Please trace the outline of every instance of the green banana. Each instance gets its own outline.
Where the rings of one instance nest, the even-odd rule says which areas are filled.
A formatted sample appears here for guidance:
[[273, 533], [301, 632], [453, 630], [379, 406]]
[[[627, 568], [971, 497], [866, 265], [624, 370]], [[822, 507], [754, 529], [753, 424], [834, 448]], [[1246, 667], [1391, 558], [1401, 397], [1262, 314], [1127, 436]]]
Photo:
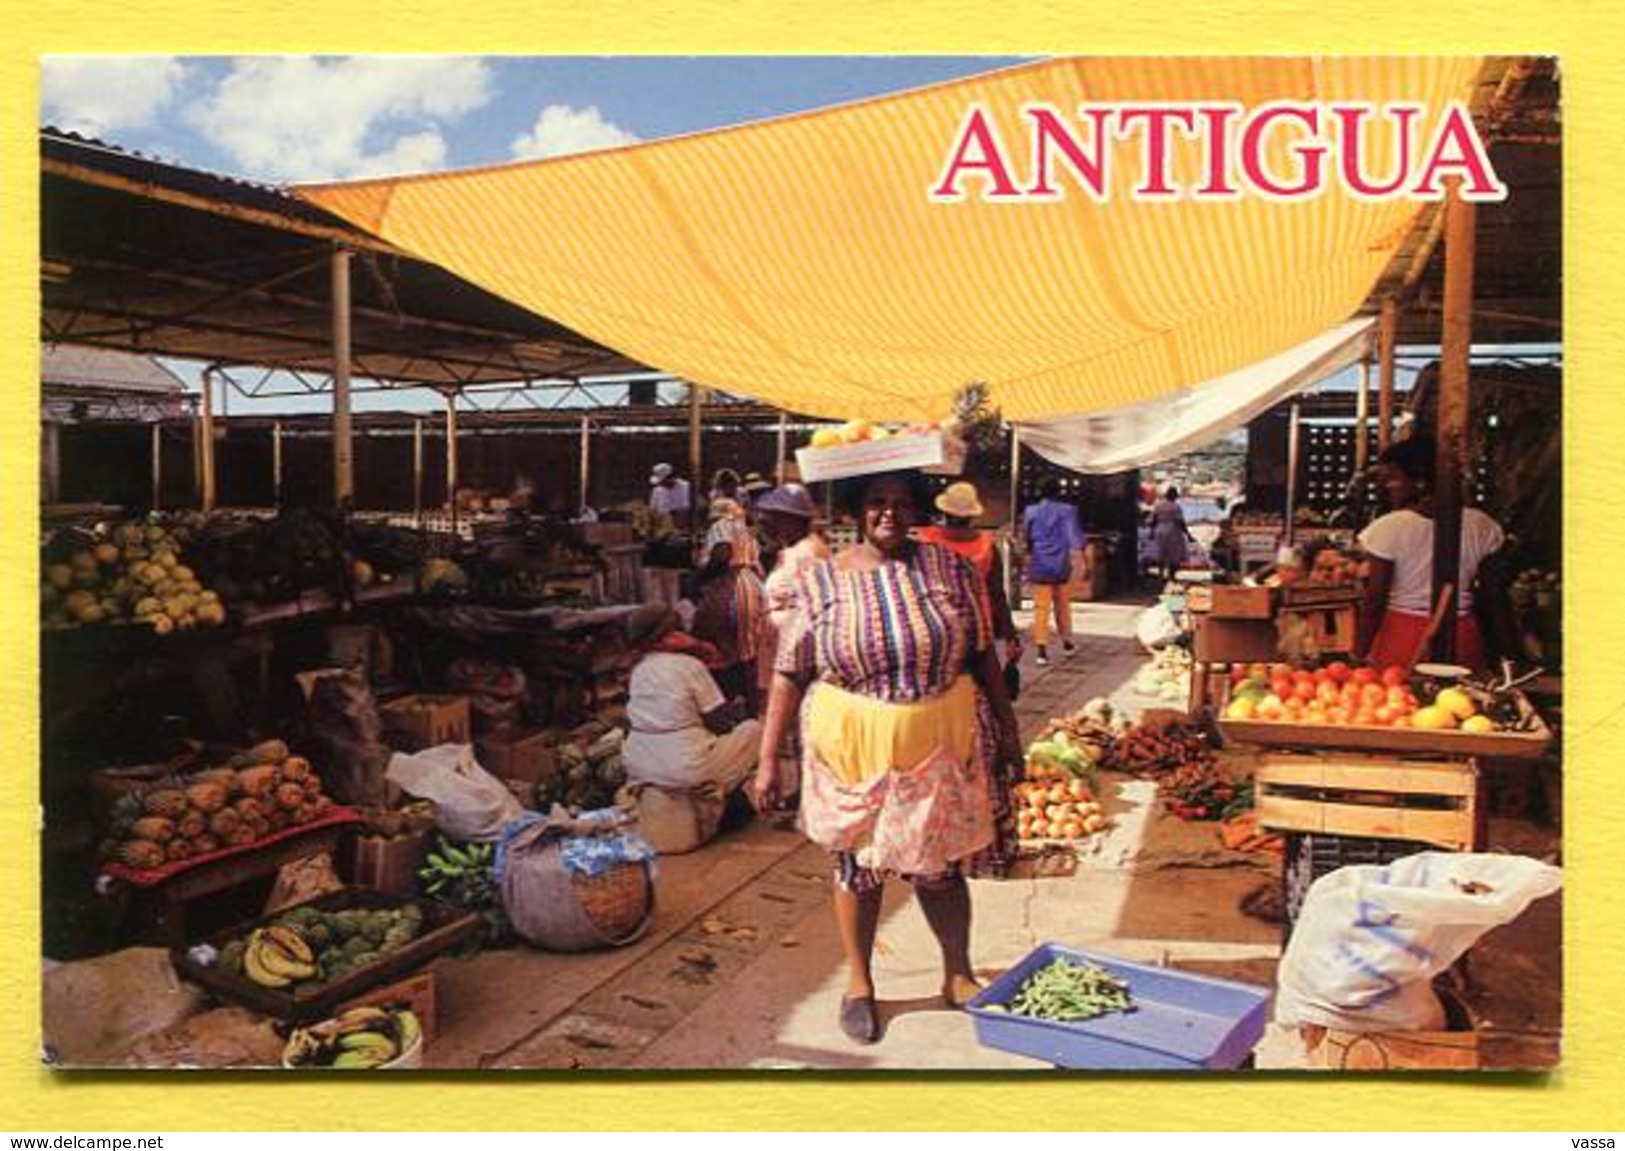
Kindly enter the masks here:
[[369, 1049], [365, 1050], [346, 1050], [339, 1053], [328, 1066], [336, 1069], [371, 1069], [389, 1061], [394, 1056], [391, 1052], [378, 1049]]
[[337, 1041], [339, 1048], [344, 1051], [382, 1051], [387, 1053], [385, 1058], [393, 1058], [397, 1051], [396, 1043], [391, 1037], [376, 1031], [357, 1031], [340, 1035]]

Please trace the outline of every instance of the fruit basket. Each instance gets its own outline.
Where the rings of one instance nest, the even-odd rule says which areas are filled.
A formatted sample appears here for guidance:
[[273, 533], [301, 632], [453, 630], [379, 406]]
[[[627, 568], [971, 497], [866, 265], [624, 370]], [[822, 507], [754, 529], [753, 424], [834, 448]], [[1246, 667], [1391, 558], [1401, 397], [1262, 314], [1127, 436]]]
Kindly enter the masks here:
[[[975, 996], [966, 1007], [974, 1021], [978, 1043], [1066, 1068], [1104, 1070], [1222, 1070], [1240, 1067], [1263, 1035], [1271, 991], [1265, 988], [1134, 963], [1108, 955], [1044, 943]], [[1057, 960], [1091, 964], [1127, 983], [1135, 1009], [1102, 1015], [1082, 1022], [1062, 1022], [1014, 1015], [1003, 1009], [1032, 975]]]
[[1329, 748], [1432, 755], [1531, 758], [1543, 756], [1553, 740], [1551, 729], [1537, 716], [1533, 716], [1531, 730], [1472, 733], [1456, 730], [1329, 725], [1296, 722], [1219, 719], [1218, 728], [1226, 740], [1281, 748]]
[[[344, 888], [295, 906], [323, 911], [400, 909], [415, 903], [421, 910], [421, 932], [396, 949], [378, 953], [378, 959], [328, 980], [281, 988], [262, 986], [244, 975], [199, 961], [196, 948], [174, 948], [170, 956], [179, 974], [225, 999], [276, 1018], [296, 1022], [324, 1019], [340, 1006], [373, 987], [392, 982], [480, 933], [482, 922], [479, 916], [424, 898], [408, 898], [364, 888]], [[217, 953], [286, 917], [294, 908], [284, 908], [275, 913], [216, 934], [205, 942]]]

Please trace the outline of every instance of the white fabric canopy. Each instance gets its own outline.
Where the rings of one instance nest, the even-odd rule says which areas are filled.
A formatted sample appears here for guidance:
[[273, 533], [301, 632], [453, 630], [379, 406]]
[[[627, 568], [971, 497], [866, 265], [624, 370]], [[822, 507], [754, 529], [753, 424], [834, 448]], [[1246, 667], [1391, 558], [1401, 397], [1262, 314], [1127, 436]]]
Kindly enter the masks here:
[[1129, 406], [1106, 413], [1057, 417], [1015, 424], [1022, 443], [1054, 463], [1084, 474], [1109, 474], [1155, 463], [1203, 446], [1247, 423], [1284, 399], [1310, 387], [1358, 361], [1368, 353], [1374, 320], [1363, 318], [1344, 323], [1285, 352], [1235, 372], [1205, 382], [1172, 397]]

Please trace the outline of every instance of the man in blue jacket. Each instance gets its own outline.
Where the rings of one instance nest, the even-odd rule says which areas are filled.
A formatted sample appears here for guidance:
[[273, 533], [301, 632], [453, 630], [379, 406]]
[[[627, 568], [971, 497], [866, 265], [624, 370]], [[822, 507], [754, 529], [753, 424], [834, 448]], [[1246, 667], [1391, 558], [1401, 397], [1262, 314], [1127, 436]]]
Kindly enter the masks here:
[[1084, 546], [1084, 536], [1075, 506], [1061, 500], [1059, 480], [1051, 476], [1042, 483], [1040, 501], [1025, 510], [1022, 522], [1028, 557], [1027, 575], [1034, 592], [1033, 635], [1038, 666], [1048, 666], [1047, 644], [1050, 614], [1053, 609], [1065, 654], [1074, 652], [1069, 587], [1072, 574], [1072, 553]]

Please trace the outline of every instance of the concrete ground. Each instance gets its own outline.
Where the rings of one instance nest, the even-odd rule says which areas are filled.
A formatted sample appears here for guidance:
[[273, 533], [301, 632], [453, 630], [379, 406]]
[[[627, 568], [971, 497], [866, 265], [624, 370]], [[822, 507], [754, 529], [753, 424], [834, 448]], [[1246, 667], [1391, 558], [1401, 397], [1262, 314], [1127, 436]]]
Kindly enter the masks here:
[[[876, 954], [876, 977], [885, 1033], [879, 1043], [863, 1048], [844, 1038], [835, 1021], [845, 976], [830, 901], [827, 857], [790, 828], [758, 820], [692, 854], [660, 860], [659, 903], [651, 930], [635, 945], [608, 952], [561, 956], [522, 948], [437, 963], [439, 1037], [426, 1054], [428, 1066], [500, 1068], [707, 1068], [1044, 1069], [1047, 1064], [978, 1045], [970, 1018], [939, 1003], [940, 963], [933, 938], [905, 885], [889, 886]], [[1238, 904], [1251, 891], [1279, 880], [1276, 858], [1225, 851], [1210, 824], [1186, 824], [1158, 813], [1153, 783], [1106, 774], [1100, 788], [1114, 825], [1077, 859], [1049, 857], [1009, 881], [973, 881], [973, 957], [982, 976], [991, 978], [1046, 940], [1106, 950], [1113, 954], [1268, 985], [1279, 953], [1279, 928], [1243, 914]], [[1026, 654], [1018, 713], [1028, 738], [1048, 719], [1103, 694], [1130, 712], [1165, 703], [1136, 694], [1132, 680], [1146, 658], [1132, 634], [1139, 603], [1091, 603], [1075, 608], [1080, 650], [1040, 670]]]

